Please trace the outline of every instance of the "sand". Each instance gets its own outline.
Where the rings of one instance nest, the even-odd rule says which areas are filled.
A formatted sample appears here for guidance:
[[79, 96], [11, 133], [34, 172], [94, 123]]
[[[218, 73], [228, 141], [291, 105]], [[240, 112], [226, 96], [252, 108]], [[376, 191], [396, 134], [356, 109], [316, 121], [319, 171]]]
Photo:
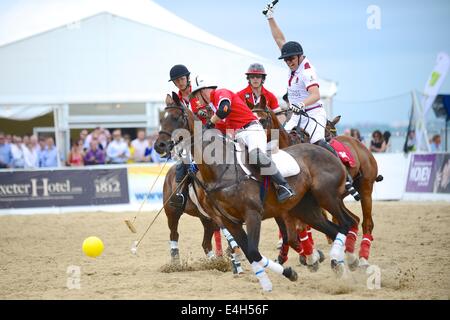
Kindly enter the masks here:
[[[367, 286], [367, 275], [363, 269], [348, 273], [341, 279], [337, 279], [330, 268], [328, 256], [329, 248], [324, 235], [314, 231], [316, 246], [324, 251], [327, 257], [317, 273], [310, 273], [307, 268], [299, 265], [297, 255], [291, 250], [287, 265], [292, 266], [299, 274], [298, 282], [291, 282], [285, 278], [269, 272], [274, 288], [271, 293], [263, 293], [248, 264], [244, 263], [246, 274], [236, 278], [232, 273], [202, 268], [203, 251], [201, 247], [202, 227], [199, 219], [184, 215], [179, 224], [181, 259], [185, 266], [194, 271], [162, 272], [169, 262], [169, 232], [165, 215], [159, 216], [140, 246], [136, 256], [132, 255], [130, 249], [132, 242], [138, 237], [130, 232], [122, 220], [134, 217], [133, 213], [79, 213], [56, 215], [28, 215], [0, 216], [0, 299], [237, 299], [450, 299], [450, 207], [449, 203], [429, 202], [374, 202], [374, 241], [372, 247], [370, 262], [381, 269], [381, 288], [369, 290]], [[271, 258], [276, 258], [277, 227], [273, 220], [263, 221], [262, 237], [260, 247], [262, 253]], [[83, 240], [92, 235], [100, 237], [106, 246], [103, 255], [95, 259], [84, 256], [81, 247]], [[136, 225], [140, 236], [154, 217], [154, 212], [139, 215]], [[79, 267], [79, 289], [69, 289], [67, 284], [74, 284], [68, 271], [69, 266]], [[349, 208], [360, 215], [360, 205], [351, 203]]]

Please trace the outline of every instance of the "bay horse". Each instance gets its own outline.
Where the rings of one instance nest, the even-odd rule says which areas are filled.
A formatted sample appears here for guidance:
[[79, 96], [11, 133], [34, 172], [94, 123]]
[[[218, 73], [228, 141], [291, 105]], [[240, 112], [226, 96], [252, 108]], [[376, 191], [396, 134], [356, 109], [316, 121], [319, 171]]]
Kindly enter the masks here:
[[[370, 249], [373, 239], [372, 232], [374, 227], [374, 223], [372, 217], [372, 195], [374, 183], [379, 182], [383, 180], [383, 176], [378, 174], [377, 162], [372, 153], [368, 148], [357, 139], [349, 136], [337, 135], [336, 125], [342, 116], [337, 116], [332, 120], [327, 122], [326, 139], [329, 140], [335, 139], [345, 145], [353, 156], [355, 160], [355, 166], [348, 169], [354, 181], [354, 186], [361, 196], [361, 205], [363, 217], [362, 227], [363, 231], [363, 235], [359, 252], [360, 266], [365, 267], [369, 265], [368, 261], [370, 253]], [[354, 250], [355, 245], [358, 235], [358, 225], [354, 225], [351, 229], [346, 241], [350, 243], [349, 250]]]
[[[164, 211], [166, 215], [170, 234], [170, 249], [171, 263], [178, 264], [180, 261], [180, 256], [178, 244], [179, 237], [178, 228], [179, 221], [183, 213], [199, 218], [203, 227], [203, 234], [202, 247], [207, 257], [210, 258], [222, 255], [221, 235], [220, 230], [225, 237], [231, 250], [233, 270], [237, 273], [243, 273], [239, 259], [240, 260], [242, 254], [233, 237], [226, 229], [221, 229], [211, 218], [200, 212], [200, 211], [189, 195], [187, 198], [183, 208], [177, 208], [171, 205], [169, 199], [172, 194], [176, 192], [177, 184], [175, 180], [176, 172], [176, 167], [174, 164], [168, 171], [165, 178], [163, 186], [163, 195]], [[215, 238], [216, 254], [212, 249], [212, 240], [213, 234]], [[184, 183], [180, 188], [187, 188], [189, 183]], [[179, 100], [178, 95], [176, 98]], [[164, 134], [163, 130], [161, 133]]]
[[[345, 191], [346, 172], [341, 162], [327, 150], [312, 144], [297, 144], [285, 149], [295, 160], [301, 169], [300, 174], [286, 178], [295, 191], [296, 195], [283, 203], [278, 202], [274, 188], [270, 186], [264, 203], [259, 199], [260, 183], [251, 179], [237, 163], [228, 164], [222, 159], [209, 164], [203, 161], [203, 156], [211, 144], [205, 140], [194, 143], [199, 135], [194, 128], [194, 116], [192, 111], [177, 103], [174, 98], [176, 94], [166, 97], [166, 112], [173, 116], [164, 118], [161, 124], [162, 130], [169, 132], [181, 124], [180, 119], [187, 119], [189, 131], [180, 129], [173, 132], [171, 139], [167, 134], [159, 135], [155, 145], [157, 151], [171, 152], [175, 144], [185, 143], [195, 157], [199, 173], [192, 176], [195, 184], [201, 191], [198, 198], [219, 225], [223, 224], [232, 234], [250, 263], [264, 291], [272, 291], [272, 283], [263, 268], [267, 268], [293, 281], [297, 280], [297, 273], [290, 267], [284, 268], [279, 264], [262, 256], [258, 249], [262, 219], [284, 216], [287, 222], [289, 218], [299, 218], [307, 224], [324, 233], [334, 240], [330, 253], [331, 267], [340, 276], [343, 271], [345, 235], [355, 222], [342, 201], [342, 195]], [[228, 157], [230, 152], [233, 160], [237, 160], [234, 142], [216, 130], [209, 130], [205, 133], [213, 132], [214, 150], [221, 150]], [[339, 225], [325, 219], [321, 212], [321, 206], [338, 219]], [[289, 240], [297, 238], [294, 230], [294, 234], [289, 234]], [[243, 230], [243, 222], [246, 226], [247, 232]], [[200, 139], [204, 133], [200, 128]]]
[[[363, 226], [364, 234], [359, 255], [359, 259], [354, 253], [355, 243], [357, 236], [359, 221], [359, 217], [353, 216], [356, 223], [350, 230], [346, 242], [346, 254], [350, 270], [355, 270], [357, 266], [367, 267], [371, 241], [373, 240], [371, 233], [373, 226], [373, 222], [371, 213], [372, 205], [372, 200], [371, 196], [374, 182], [382, 181], [383, 177], [377, 173], [377, 164], [375, 159], [369, 150], [361, 143], [353, 138], [345, 136], [339, 136], [338, 140], [348, 146], [355, 159], [355, 168], [347, 168], [354, 181], [354, 186], [361, 196], [361, 202], [363, 214]], [[260, 104], [255, 106], [253, 110], [260, 119], [260, 122], [264, 124], [270, 139], [270, 130], [274, 129], [278, 130], [279, 136], [279, 147], [284, 148], [298, 142], [293, 140], [291, 137], [279, 122], [276, 116], [265, 104], [265, 99], [261, 99]], [[340, 116], [331, 121], [328, 121], [325, 133], [327, 141], [331, 140], [331, 135], [336, 132], [334, 125], [339, 121]], [[346, 197], [349, 193], [345, 192], [342, 197]]]

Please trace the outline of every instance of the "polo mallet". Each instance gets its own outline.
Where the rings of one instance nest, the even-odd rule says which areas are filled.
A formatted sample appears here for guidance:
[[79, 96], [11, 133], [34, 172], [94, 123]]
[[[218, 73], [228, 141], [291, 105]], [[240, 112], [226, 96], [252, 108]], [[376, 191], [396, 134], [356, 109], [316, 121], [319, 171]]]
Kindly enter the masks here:
[[268, 10], [268, 9], [272, 9], [278, 2], [278, 0], [275, 0], [271, 2], [268, 6], [269, 8], [265, 10], [262, 11], [262, 12], [265, 16], [266, 14]]
[[[146, 195], [143, 200], [138, 211], [134, 217], [132, 221], [128, 220], [124, 220], [125, 223], [132, 233], [137, 233], [137, 231], [133, 223], [136, 221], [137, 216], [141, 211], [148, 198]], [[149, 190], [149, 193], [150, 195], [157, 181], [165, 167], [167, 163], [168, 160], [168, 158], [162, 167], [158, 175]]]

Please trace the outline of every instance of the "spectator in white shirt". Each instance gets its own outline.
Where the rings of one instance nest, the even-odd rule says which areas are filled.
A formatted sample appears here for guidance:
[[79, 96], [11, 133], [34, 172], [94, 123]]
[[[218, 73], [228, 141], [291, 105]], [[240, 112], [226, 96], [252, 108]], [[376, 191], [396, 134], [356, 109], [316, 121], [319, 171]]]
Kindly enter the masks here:
[[12, 163], [12, 167], [15, 168], [24, 168], [25, 165], [24, 154], [22, 147], [22, 138], [18, 136], [13, 136], [12, 140], [13, 140], [12, 144], [11, 145]]
[[137, 138], [131, 142], [131, 143], [134, 148], [134, 161], [137, 162], [143, 162], [146, 160], [145, 157], [145, 151], [146, 149], [149, 145], [149, 143], [145, 136], [145, 130], [141, 129], [140, 128], [137, 132]]
[[115, 164], [119, 164], [126, 163], [130, 155], [128, 147], [126, 143], [122, 138], [121, 132], [120, 128], [113, 131], [113, 139], [108, 146], [106, 151], [108, 160], [111, 163]]
[[38, 168], [39, 166], [39, 147], [37, 138], [34, 134], [33, 136], [31, 136], [28, 143], [24, 143], [23, 146], [24, 159], [25, 163], [25, 168], [29, 169]]

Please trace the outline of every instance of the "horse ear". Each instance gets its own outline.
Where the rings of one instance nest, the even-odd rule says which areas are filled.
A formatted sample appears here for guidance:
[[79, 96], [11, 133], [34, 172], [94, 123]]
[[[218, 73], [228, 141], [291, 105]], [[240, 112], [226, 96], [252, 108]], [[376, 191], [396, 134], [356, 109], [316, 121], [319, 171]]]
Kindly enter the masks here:
[[340, 115], [338, 116], [337, 116], [331, 121], [333, 125], [335, 125], [340, 121], [341, 117]]
[[255, 106], [247, 99], [245, 99], [245, 101], [250, 110], [254, 110], [253, 109]]
[[168, 94], [167, 94], [165, 102], [167, 106], [168, 105], [173, 104], [174, 101], [173, 101], [172, 97]]
[[260, 103], [260, 108], [262, 109], [266, 109], [267, 103], [266, 97], [263, 95], [261, 95], [259, 105]]
[[180, 100], [178, 95], [174, 92], [172, 92], [172, 98], [174, 102], [177, 106], [181, 106], [181, 100]]

